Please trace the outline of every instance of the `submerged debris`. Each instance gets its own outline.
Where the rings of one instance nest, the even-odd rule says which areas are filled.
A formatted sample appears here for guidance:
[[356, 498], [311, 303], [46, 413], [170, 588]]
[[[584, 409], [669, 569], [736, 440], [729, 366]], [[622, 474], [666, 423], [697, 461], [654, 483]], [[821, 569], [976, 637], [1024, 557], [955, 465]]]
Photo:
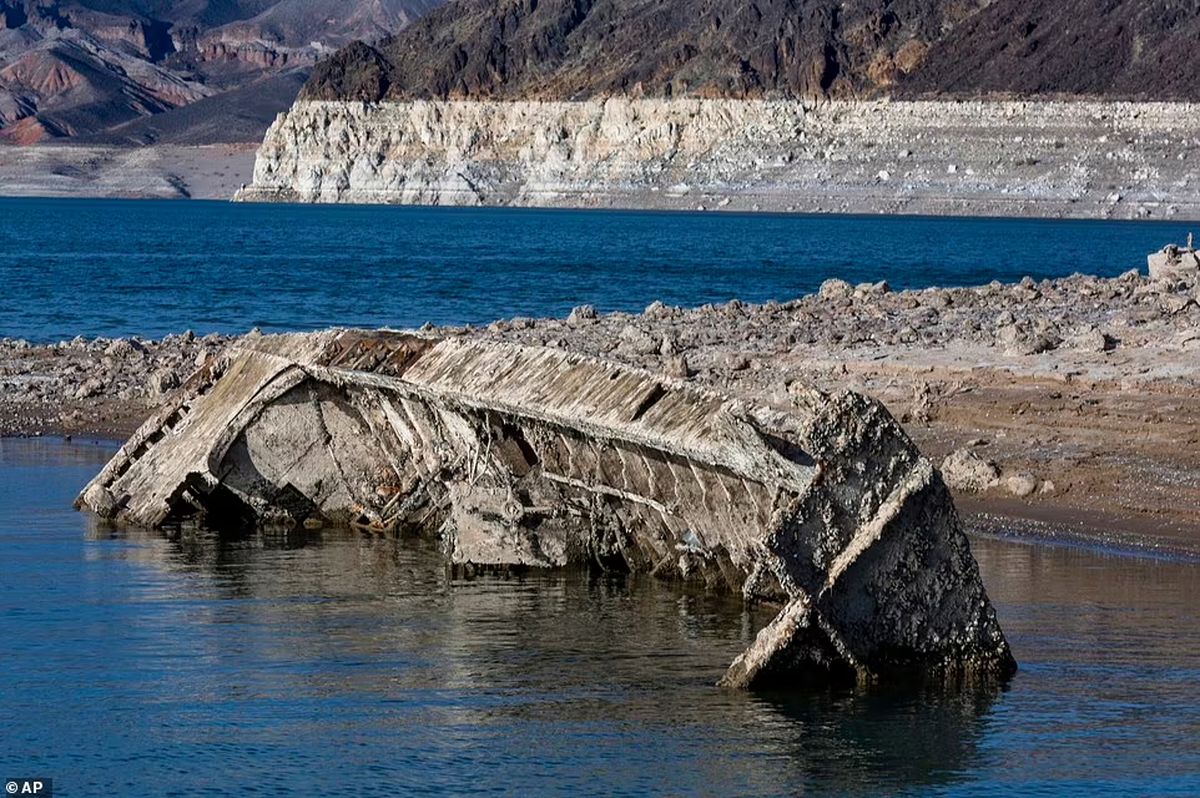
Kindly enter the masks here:
[[674, 577], [740, 592], [747, 600], [781, 602], [784, 608], [730, 668], [722, 683], [733, 686], [793, 685], [813, 680], [874, 681], [904, 673], [1006, 676], [1015, 668], [943, 480], [880, 404], [860, 395], [794, 391], [791, 411], [751, 404], [643, 371], [554, 349], [413, 334], [337, 330], [319, 334], [245, 337], [185, 383], [80, 495], [79, 504], [116, 521], [152, 526], [199, 519], [215, 524], [300, 525], [348, 524], [380, 532], [437, 534], [450, 561], [462, 565], [556, 567], [574, 563]]

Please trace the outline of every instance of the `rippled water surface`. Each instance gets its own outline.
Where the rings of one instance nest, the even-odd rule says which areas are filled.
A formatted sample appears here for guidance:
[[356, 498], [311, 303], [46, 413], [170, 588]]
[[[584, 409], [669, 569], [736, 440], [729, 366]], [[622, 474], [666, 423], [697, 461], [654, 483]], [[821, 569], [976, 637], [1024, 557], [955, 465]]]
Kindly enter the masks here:
[[60, 795], [338, 794], [793, 795], [1195, 795], [1200, 793], [1200, 572], [1197, 565], [977, 538], [972, 546], [1022, 669], [1005, 692], [803, 693], [786, 697], [718, 691], [711, 685], [766, 619], [729, 598], [688, 592], [647, 579], [596, 578], [583, 573], [453, 579], [435, 552], [415, 543], [327, 533], [295, 539], [228, 539], [112, 533], [69, 509], [74, 493], [112, 453], [109, 446], [0, 438], [0, 718], [0, 776], [49, 775]]
[[815, 290], [823, 279], [836, 276], [855, 282], [886, 279], [894, 286], [964, 285], [1066, 275], [1076, 271], [1110, 275], [1145, 266], [1147, 253], [1186, 237], [1187, 223], [742, 214], [567, 211], [349, 206], [242, 205], [214, 202], [0, 199], [0, 335], [42, 341], [101, 335], [161, 335], [190, 328], [196, 331], [297, 330], [336, 326], [418, 326], [424, 323], [483, 323], [515, 315], [564, 315], [576, 304], [593, 303], [602, 310], [641, 310], [654, 299], [689, 306], [738, 298], [746, 301], [785, 300]]

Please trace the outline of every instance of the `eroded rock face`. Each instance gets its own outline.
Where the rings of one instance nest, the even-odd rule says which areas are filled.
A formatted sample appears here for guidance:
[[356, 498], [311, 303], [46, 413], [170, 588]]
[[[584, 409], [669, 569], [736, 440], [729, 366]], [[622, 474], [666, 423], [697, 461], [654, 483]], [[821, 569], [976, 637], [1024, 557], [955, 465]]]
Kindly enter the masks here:
[[730, 669], [723, 682], [732, 686], [793, 685], [815, 680], [873, 681], [910, 673], [1006, 677], [1015, 668], [942, 479], [881, 405], [857, 394], [798, 393], [794, 409], [753, 405], [635, 369], [542, 348], [402, 334], [335, 331], [320, 334], [245, 338], [190, 379], [84, 491], [79, 503], [108, 518], [150, 527], [202, 518], [213, 524], [349, 524], [382, 532], [436, 534], [451, 562], [462, 565], [556, 567], [572, 564], [652, 573], [739, 592], [748, 600], [779, 602], [784, 609]]
[[[598, 206], [834, 211], [848, 209], [898, 212], [1105, 217], [1167, 216], [1200, 207], [1195, 159], [1179, 159], [1200, 131], [1193, 105], [1181, 103], [801, 101], [612, 97], [585, 101], [424, 101], [394, 102], [300, 101], [271, 126], [259, 151], [252, 184], [237, 194], [241, 200], [465, 205]], [[1170, 161], [1170, 181], [1161, 166]]]

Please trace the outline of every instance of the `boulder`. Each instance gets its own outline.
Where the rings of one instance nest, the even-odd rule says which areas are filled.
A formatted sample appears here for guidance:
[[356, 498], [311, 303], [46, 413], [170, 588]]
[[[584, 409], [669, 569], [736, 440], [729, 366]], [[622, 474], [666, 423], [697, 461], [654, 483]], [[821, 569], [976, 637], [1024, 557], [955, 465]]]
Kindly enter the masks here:
[[568, 316], [567, 321], [569, 325], [575, 326], [594, 321], [598, 318], [598, 313], [594, 305], [588, 304], [574, 307]]
[[125, 338], [120, 338], [111, 342], [105, 350], [105, 354], [110, 357], [117, 358], [126, 358], [144, 354], [146, 350], [144, 346], [139, 342], [133, 339]]
[[74, 394], [74, 398], [78, 400], [91, 398], [99, 395], [103, 393], [105, 389], [105, 383], [98, 378], [93, 377], [87, 379], [79, 385]]
[[176, 388], [181, 384], [181, 380], [177, 372], [172, 369], [159, 369], [152, 374], [149, 381], [149, 388], [152, 396], [160, 396], [165, 394]]
[[1101, 331], [1098, 327], [1092, 325], [1066, 338], [1066, 343], [1069, 347], [1083, 352], [1100, 353], [1111, 350], [1115, 345], [1115, 340]]
[[988, 490], [999, 482], [1000, 470], [996, 464], [983, 458], [971, 448], [959, 448], [944, 459], [941, 468], [942, 475], [947, 485], [956, 490], [976, 493]]
[[1039, 480], [1034, 476], [1027, 472], [1018, 472], [1018, 473], [1005, 476], [1003, 479], [1003, 485], [1006, 490], [1013, 495], [1019, 498], [1024, 498], [1033, 494], [1037, 491], [1040, 484]]
[[818, 296], [823, 299], [842, 299], [851, 297], [854, 292], [854, 287], [847, 281], [835, 278], [826, 280], [820, 285], [818, 292]]
[[619, 333], [620, 342], [617, 348], [618, 353], [628, 356], [648, 355], [659, 351], [661, 346], [650, 334], [635, 326], [626, 324]]
[[691, 374], [686, 356], [680, 354], [668, 356], [664, 362], [663, 369], [664, 373], [669, 377], [680, 380], [686, 380]]

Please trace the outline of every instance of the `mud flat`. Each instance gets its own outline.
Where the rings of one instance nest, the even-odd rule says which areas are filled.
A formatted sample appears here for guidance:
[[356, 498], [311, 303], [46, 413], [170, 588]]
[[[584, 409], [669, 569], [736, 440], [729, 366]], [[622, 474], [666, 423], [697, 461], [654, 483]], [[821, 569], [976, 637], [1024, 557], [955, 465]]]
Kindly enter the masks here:
[[[819, 293], [788, 302], [676, 308], [654, 303], [641, 314], [602, 314], [581, 306], [567, 319], [508, 319], [483, 329], [445, 328], [446, 334], [540, 345], [601, 357], [670, 375], [769, 405], [792, 405], [809, 385], [824, 390], [853, 389], [881, 399], [944, 473], [963, 507], [978, 514], [978, 523], [997, 523], [1038, 535], [1067, 535], [1117, 545], [1200, 553], [1200, 289], [1195, 279], [1151, 280], [1133, 271], [1115, 280], [1081, 276], [1019, 284], [893, 292], [884, 284], [854, 286], [830, 280]], [[131, 433], [171, 388], [229, 343], [228, 338], [184, 334], [157, 341], [78, 339], [45, 347], [9, 340], [0, 341], [0, 434], [84, 434], [120, 437]]]
[[793, 101], [609, 98], [583, 101], [422, 101], [369, 103], [302, 99], [273, 123], [257, 155], [252, 184], [236, 194], [241, 200], [268, 201], [702, 209], [1113, 218], [1200, 218], [1200, 124], [1196, 105], [1174, 102], [992, 101]]

